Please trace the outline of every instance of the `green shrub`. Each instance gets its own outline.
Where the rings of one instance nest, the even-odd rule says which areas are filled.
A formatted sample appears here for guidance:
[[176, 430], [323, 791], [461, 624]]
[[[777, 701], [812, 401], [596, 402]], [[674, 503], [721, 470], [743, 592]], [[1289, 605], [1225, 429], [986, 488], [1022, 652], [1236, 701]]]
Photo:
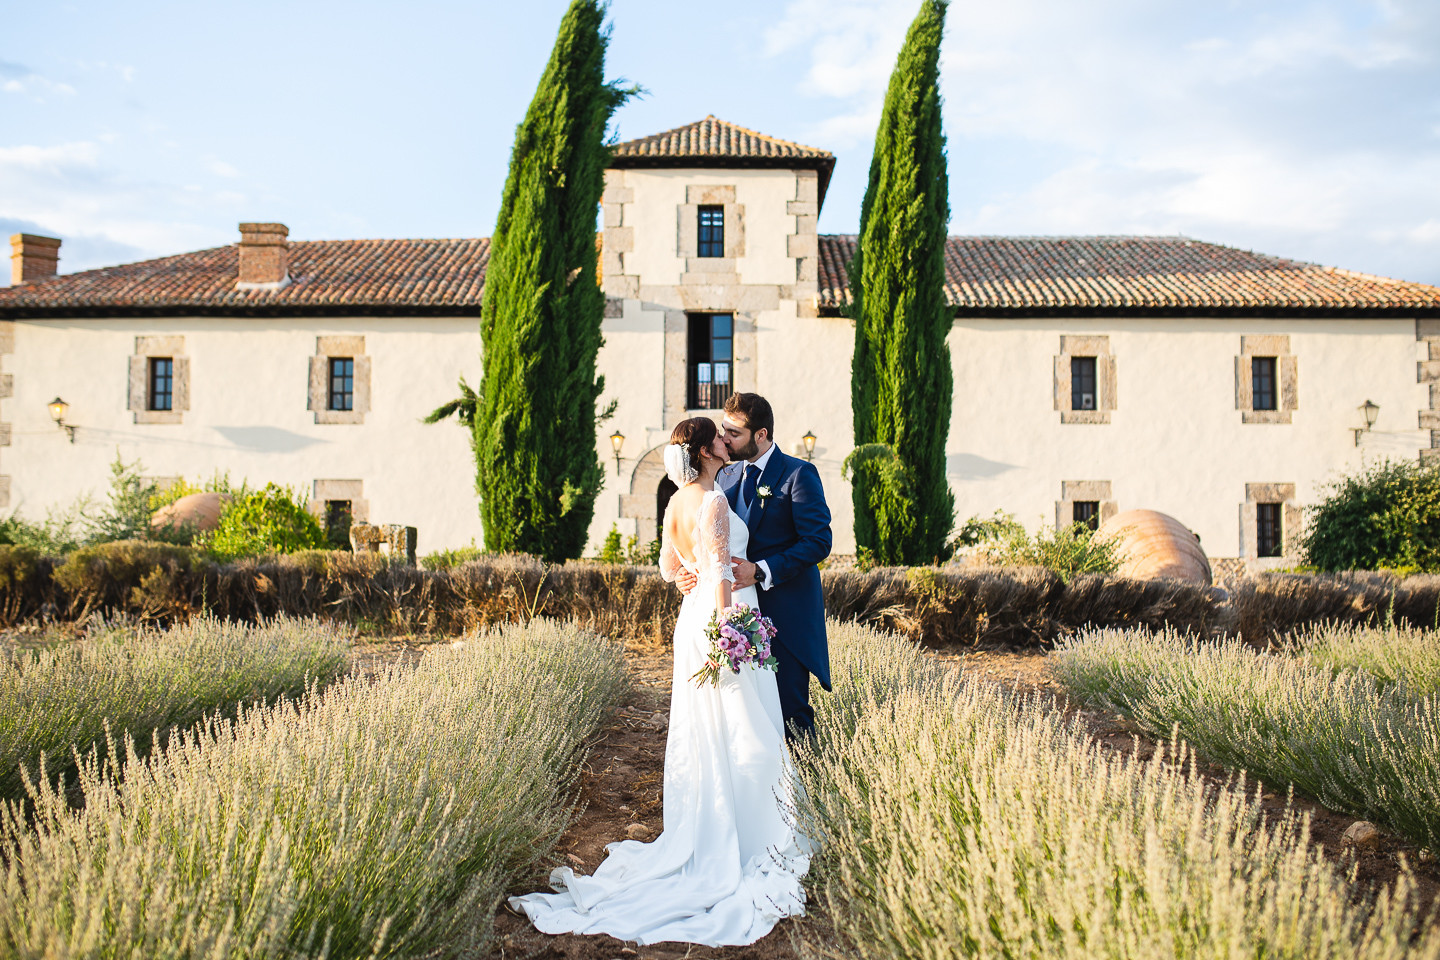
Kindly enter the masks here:
[[1024, 528], [1015, 518], [1013, 514], [997, 509], [990, 517], [973, 516], [967, 519], [955, 533], [952, 542], [952, 551], [959, 547], [972, 547], [989, 542], [1004, 541], [1024, 532]]
[[622, 547], [622, 536], [618, 529], [618, 525], [612, 523], [612, 527], [604, 540], [596, 558], [602, 563], [658, 566], [661, 542], [657, 537], [641, 547], [638, 536], [632, 535], [624, 539]]
[[373, 678], [357, 675], [295, 701], [244, 710], [235, 722], [212, 720], [141, 760], [127, 759], [122, 779], [90, 756], [82, 772], [83, 809], [73, 811], [64, 796], [42, 785], [31, 823], [11, 807], [0, 816], [0, 956], [48, 957], [367, 958], [486, 956], [494, 910], [508, 888], [529, 883], [575, 814], [574, 787], [588, 744], [628, 687], [620, 648], [570, 625], [538, 622], [470, 637], [463, 649], [432, 651], [414, 665], [392, 665]]
[[217, 471], [212, 477], [201, 485], [192, 484], [183, 477], [154, 494], [149, 501], [149, 506], [152, 513], [179, 500], [186, 496], [204, 492], [215, 492], [238, 496], [245, 496], [252, 492], [246, 483], [242, 483], [237, 487], [230, 481], [229, 474]]
[[1305, 563], [1322, 571], [1391, 569], [1400, 572], [1440, 572], [1440, 465], [1409, 461], [1383, 460], [1331, 484], [1320, 503], [1308, 509], [1307, 526], [1300, 541]]
[[624, 553], [622, 547], [622, 537], [617, 524], [612, 523], [611, 528], [603, 542], [597, 557], [601, 562], [612, 563], [620, 563], [624, 561]]
[[1085, 524], [1076, 524], [1060, 529], [1043, 528], [1032, 538], [1020, 524], [1008, 524], [1003, 521], [993, 522], [991, 539], [987, 540], [992, 563], [1001, 566], [1043, 566], [1053, 571], [1068, 583], [1079, 575], [1113, 573], [1123, 561], [1115, 538], [1101, 538]]
[[167, 617], [184, 610], [185, 600], [182, 592], [186, 581], [205, 560], [204, 554], [195, 548], [144, 541], [122, 541], [84, 547], [72, 552], [54, 572], [54, 581], [69, 597], [69, 615], [81, 620], [98, 610], [124, 610], [149, 618]]
[[482, 559], [488, 555], [484, 549], [475, 545], [472, 540], [471, 546], [437, 551], [421, 557], [419, 562], [424, 569], [435, 571], [448, 570], [466, 563]]
[[1243, 779], [1216, 788], [1194, 771], [1185, 747], [1163, 748], [1148, 762], [1099, 746], [1046, 700], [1010, 698], [998, 685], [952, 674], [900, 638], [832, 622], [830, 633], [835, 694], [817, 699], [817, 740], [796, 751], [801, 831], [819, 843], [806, 885], [828, 922], [798, 927], [813, 955], [863, 960], [1062, 957], [1074, 960], [1169, 957], [1434, 959], [1440, 949], [1440, 929], [1428, 928], [1408, 872], [1391, 889], [1375, 892], [1328, 864], [1310, 839], [1307, 818], [1292, 809], [1270, 813]]
[[43, 556], [60, 557], [82, 546], [86, 538], [84, 515], [93, 506], [88, 498], [82, 498], [68, 507], [48, 509], [45, 521], [28, 521], [16, 513], [0, 522], [0, 543], [31, 548]]
[[111, 465], [112, 478], [106, 504], [89, 522], [88, 540], [94, 544], [126, 540], [149, 539], [151, 535], [150, 521], [152, 510], [150, 504], [158, 489], [154, 482], [146, 479], [142, 474], [143, 468], [139, 460], [127, 465], [118, 454]]
[[191, 724], [213, 711], [305, 693], [307, 683], [326, 685], [347, 670], [349, 643], [342, 630], [314, 622], [280, 619], [252, 627], [201, 617], [163, 632], [115, 622], [96, 626], [85, 640], [67, 642], [39, 652], [20, 652], [8, 660], [0, 659], [0, 798], [22, 798], [22, 770], [34, 779], [43, 755], [51, 777], [73, 770], [72, 746], [84, 753], [104, 744], [107, 723], [114, 735], [129, 734], [147, 748], [152, 733]]
[[275, 553], [292, 553], [299, 550], [327, 548], [330, 543], [319, 523], [307, 510], [303, 496], [297, 497], [291, 488], [269, 483], [263, 489], [232, 498], [226, 503], [216, 528], [198, 538], [196, 542], [218, 559], [225, 560]]
[[13, 624], [19, 620], [25, 611], [27, 598], [37, 592], [40, 587], [40, 558], [33, 548], [8, 544], [0, 544], [0, 624]]

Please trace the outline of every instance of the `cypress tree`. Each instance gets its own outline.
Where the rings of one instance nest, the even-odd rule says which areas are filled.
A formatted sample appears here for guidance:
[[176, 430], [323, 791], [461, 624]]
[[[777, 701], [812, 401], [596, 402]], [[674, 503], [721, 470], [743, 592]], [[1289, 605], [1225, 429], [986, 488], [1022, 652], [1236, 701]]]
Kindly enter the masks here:
[[491, 247], [481, 313], [483, 377], [473, 394], [462, 381], [462, 398], [434, 411], [431, 421], [456, 413], [471, 430], [477, 468], [476, 483], [487, 550], [533, 553], [550, 561], [578, 557], [585, 545], [596, 497], [605, 478], [595, 445], [597, 402], [605, 386], [596, 369], [605, 299], [597, 281], [596, 222], [609, 156], [605, 133], [614, 110], [633, 92], [604, 81], [604, 57], [610, 34], [604, 24], [605, 6], [598, 0], [573, 0], [562, 20], [553, 51], [516, 137]]
[[954, 499], [946, 477], [945, 451], [952, 406], [952, 374], [946, 338], [954, 319], [945, 297], [944, 253], [949, 219], [947, 170], [938, 83], [939, 57], [947, 0], [923, 0], [892, 73], [878, 130], [861, 214], [859, 242], [849, 271], [856, 336], [852, 365], [852, 406], [856, 449], [846, 463], [851, 473], [857, 543], [878, 562], [890, 564], [930, 563], [942, 554], [954, 519]]

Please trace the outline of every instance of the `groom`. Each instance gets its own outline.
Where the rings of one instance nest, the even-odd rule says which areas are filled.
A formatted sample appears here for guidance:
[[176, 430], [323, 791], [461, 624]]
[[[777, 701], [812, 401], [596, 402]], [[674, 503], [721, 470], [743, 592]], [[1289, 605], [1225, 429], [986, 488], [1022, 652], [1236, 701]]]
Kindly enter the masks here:
[[[818, 472], [810, 462], [786, 455], [773, 444], [774, 420], [770, 404], [756, 393], [735, 393], [724, 403], [723, 437], [733, 463], [722, 469], [716, 481], [749, 531], [748, 560], [734, 560], [736, 589], [759, 584], [761, 612], [773, 621], [778, 631], [772, 649], [778, 661], [777, 681], [788, 738], [812, 733], [815, 713], [809, 702], [809, 680], [812, 672], [828, 692], [831, 688], [825, 618], [818, 563], [830, 554], [832, 542], [829, 513]], [[680, 577], [680, 588], [687, 593], [695, 585], [694, 577]]]

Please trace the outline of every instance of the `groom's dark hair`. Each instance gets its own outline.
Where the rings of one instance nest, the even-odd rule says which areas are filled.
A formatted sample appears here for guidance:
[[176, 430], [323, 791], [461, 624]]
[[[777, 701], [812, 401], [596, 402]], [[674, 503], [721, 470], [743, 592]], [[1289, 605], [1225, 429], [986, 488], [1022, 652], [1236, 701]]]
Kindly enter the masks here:
[[765, 428], [769, 440], [774, 443], [774, 419], [772, 409], [767, 400], [758, 394], [738, 392], [731, 395], [724, 404], [724, 412], [742, 420], [747, 428], [753, 433]]

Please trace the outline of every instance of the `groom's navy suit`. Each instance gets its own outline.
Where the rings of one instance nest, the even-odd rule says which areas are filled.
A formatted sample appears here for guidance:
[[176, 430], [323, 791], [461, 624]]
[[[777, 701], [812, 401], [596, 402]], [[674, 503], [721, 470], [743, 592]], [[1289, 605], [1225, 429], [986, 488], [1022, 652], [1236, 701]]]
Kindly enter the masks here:
[[[752, 562], [765, 561], [770, 573], [770, 589], [760, 591], [760, 609], [778, 628], [773, 649], [779, 662], [777, 678], [787, 733], [792, 725], [807, 734], [813, 727], [814, 712], [809, 702], [809, 677], [813, 673], [827, 692], [831, 687], [824, 607], [818, 563], [829, 556], [832, 547], [831, 518], [817, 469], [807, 461], [792, 457], [775, 448], [756, 484], [756, 492], [748, 509], [742, 491], [745, 462], [734, 463], [722, 471], [716, 480], [750, 533], [748, 559]], [[766, 487], [771, 493], [767, 498], [758, 492]], [[757, 569], [757, 582], [763, 575]]]

